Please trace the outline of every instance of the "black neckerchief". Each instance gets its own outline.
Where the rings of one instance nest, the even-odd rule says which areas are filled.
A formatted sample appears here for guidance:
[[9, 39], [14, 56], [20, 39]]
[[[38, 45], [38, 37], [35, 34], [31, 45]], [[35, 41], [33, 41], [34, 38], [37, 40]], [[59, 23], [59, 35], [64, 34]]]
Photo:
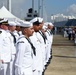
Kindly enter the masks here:
[[16, 33], [20, 36], [19, 32]]
[[30, 40], [30, 39], [25, 37], [30, 44], [34, 54], [36, 57], [36, 53], [35, 48]]
[[14, 43], [16, 43], [16, 38], [14, 34], [10, 32], [10, 33], [13, 37], [14, 39]]
[[39, 32], [43, 38], [44, 40], [45, 45], [46, 43], [47, 37], [46, 36], [42, 31], [39, 31]]
[[53, 34], [52, 31], [53, 30], [49, 30], [51, 36]]
[[48, 31], [50, 34], [51, 36], [53, 34], [51, 30], [48, 30]]

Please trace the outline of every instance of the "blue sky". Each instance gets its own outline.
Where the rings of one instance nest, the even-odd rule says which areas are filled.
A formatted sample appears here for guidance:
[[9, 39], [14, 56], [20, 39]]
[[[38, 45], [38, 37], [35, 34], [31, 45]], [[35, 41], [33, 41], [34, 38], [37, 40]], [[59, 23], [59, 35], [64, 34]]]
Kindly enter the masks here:
[[72, 4], [76, 4], [76, 0], [44, 0], [45, 2], [45, 6], [48, 14], [51, 14], [49, 13], [53, 14], [62, 13], [66, 12], [66, 11]]
[[[71, 14], [76, 14], [76, 0], [43, 0], [44, 4], [43, 7], [44, 5], [44, 16], [45, 14], [50, 17], [52, 14], [56, 14], [60, 13], [68, 15], [70, 14], [73, 15]], [[21, 18], [25, 17], [28, 10], [28, 9], [32, 7], [32, 0], [11, 0], [12, 2], [12, 13], [16, 16], [20, 18]], [[0, 0], [0, 8], [3, 4], [4, 5], [7, 7], [7, 0]], [[37, 11], [38, 9], [38, 0], [34, 0], [34, 7]], [[40, 7], [41, 5], [41, 4], [40, 2]], [[42, 3], [42, 0], [40, 0], [41, 1]]]
[[[44, 4], [43, 3], [44, 9], [44, 16], [46, 13], [47, 16], [51, 16], [52, 14], [56, 14], [60, 13], [67, 14], [67, 15], [72, 12], [73, 13], [74, 12], [75, 14], [76, 10], [75, 11], [76, 7], [76, 0], [43, 0]], [[22, 10], [25, 10], [25, 14], [26, 13], [28, 9], [32, 6], [32, 0], [23, 0], [25, 1], [21, 4]], [[38, 10], [38, 0], [34, 0], [34, 9]], [[42, 3], [42, 0], [40, 0], [40, 7]]]

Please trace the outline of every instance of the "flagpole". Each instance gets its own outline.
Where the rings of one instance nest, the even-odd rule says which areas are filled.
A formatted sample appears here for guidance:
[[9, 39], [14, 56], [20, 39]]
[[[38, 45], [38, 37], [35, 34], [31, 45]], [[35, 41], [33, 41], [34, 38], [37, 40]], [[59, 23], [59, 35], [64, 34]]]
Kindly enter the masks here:
[[11, 0], [7, 0], [7, 8], [11, 13]]
[[9, 0], [9, 10], [11, 13], [11, 0]]
[[34, 0], [32, 0], [32, 19], [34, 16]]
[[43, 17], [43, 1], [45, 0], [42, 0], [42, 19]]
[[40, 16], [40, 0], [38, 0], [38, 16]]

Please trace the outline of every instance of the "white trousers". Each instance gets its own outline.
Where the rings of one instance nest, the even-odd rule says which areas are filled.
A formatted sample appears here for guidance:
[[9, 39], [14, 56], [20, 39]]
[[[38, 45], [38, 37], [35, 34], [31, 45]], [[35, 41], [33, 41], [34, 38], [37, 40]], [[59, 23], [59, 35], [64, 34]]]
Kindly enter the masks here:
[[9, 75], [9, 64], [11, 63], [5, 63], [4, 62], [3, 67], [0, 71], [0, 75]]
[[27, 69], [23, 68], [16, 67], [15, 70], [15, 75], [33, 75], [33, 73], [32, 68], [25, 68]]
[[33, 72], [33, 75], [42, 75], [42, 71], [39, 71], [37, 70]]
[[12, 55], [12, 61], [10, 63], [10, 70], [9, 68], [10, 75], [15, 75], [15, 64], [14, 59], [15, 61], [15, 55]]

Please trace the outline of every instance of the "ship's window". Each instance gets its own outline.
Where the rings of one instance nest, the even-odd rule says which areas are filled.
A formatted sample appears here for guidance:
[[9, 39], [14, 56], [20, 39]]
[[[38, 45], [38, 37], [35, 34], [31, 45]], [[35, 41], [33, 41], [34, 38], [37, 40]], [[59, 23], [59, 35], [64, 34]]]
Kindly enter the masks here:
[[37, 17], [37, 15], [34, 15], [34, 17]]
[[27, 17], [32, 17], [32, 15], [27, 15]]

